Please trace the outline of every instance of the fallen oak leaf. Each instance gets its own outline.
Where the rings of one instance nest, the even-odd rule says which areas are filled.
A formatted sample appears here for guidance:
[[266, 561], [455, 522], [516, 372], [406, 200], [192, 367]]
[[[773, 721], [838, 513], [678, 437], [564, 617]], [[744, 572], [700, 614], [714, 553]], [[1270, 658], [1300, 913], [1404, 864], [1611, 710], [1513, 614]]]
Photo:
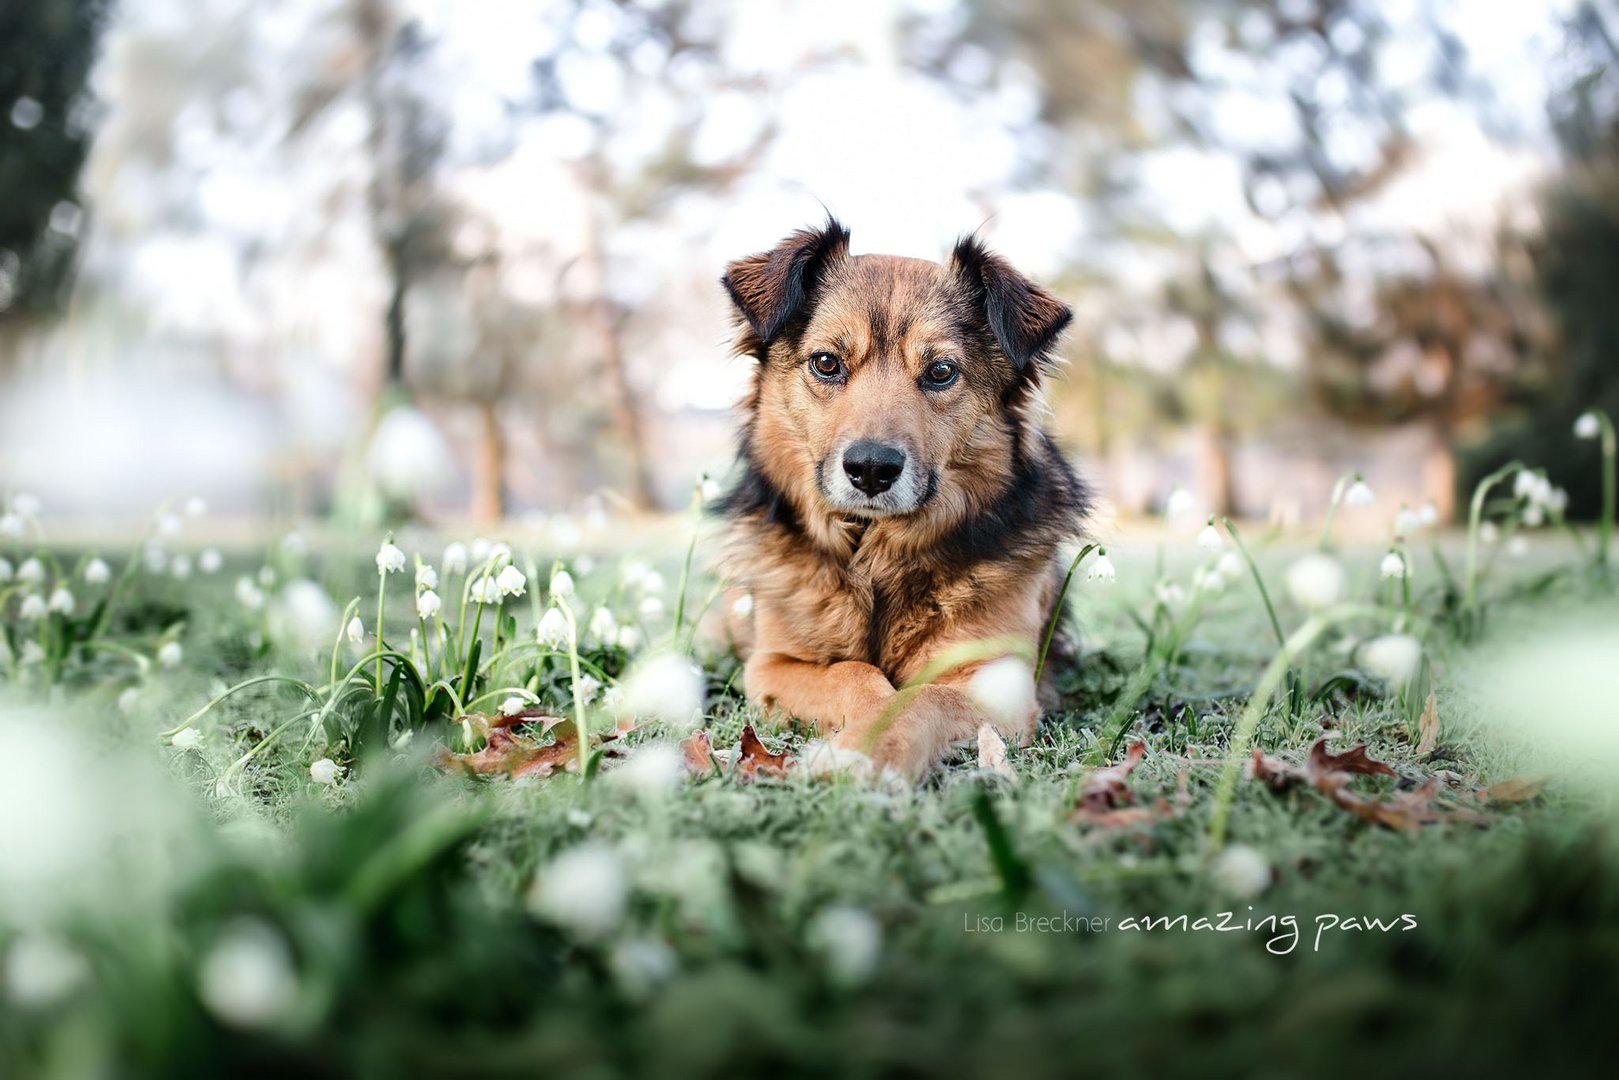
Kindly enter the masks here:
[[705, 775], [715, 771], [715, 762], [712, 746], [707, 730], [699, 728], [680, 744], [685, 768], [694, 774]]
[[977, 732], [978, 758], [978, 768], [1002, 777], [1015, 784], [1019, 778], [1007, 761], [1007, 748], [1003, 739], [989, 723], [983, 723]]
[[1129, 806], [1100, 811], [1091, 811], [1082, 806], [1076, 809], [1070, 819], [1073, 823], [1108, 828], [1127, 828], [1152, 824], [1175, 817], [1176, 812], [1165, 799], [1160, 798], [1151, 806]]
[[1367, 744], [1362, 743], [1340, 754], [1334, 754], [1326, 748], [1331, 736], [1323, 736], [1312, 745], [1306, 760], [1305, 773], [1313, 782], [1317, 776], [1333, 773], [1398, 776], [1395, 770], [1386, 763], [1370, 758], [1367, 752]]
[[1145, 742], [1137, 742], [1128, 749], [1123, 761], [1115, 765], [1095, 770], [1087, 776], [1081, 788], [1077, 814], [1095, 816], [1132, 802], [1132, 796], [1127, 786], [1127, 777], [1145, 755]]
[[1419, 721], [1419, 741], [1416, 748], [1416, 754], [1425, 757], [1437, 749], [1440, 725], [1435, 694], [1430, 692], [1427, 697], [1424, 709]]
[[527, 737], [514, 734], [506, 726], [492, 729], [485, 746], [474, 753], [458, 754], [440, 748], [437, 762], [441, 768], [460, 768], [477, 775], [506, 775], [509, 779], [542, 778], [577, 761], [578, 745], [576, 731], [571, 722], [565, 722], [566, 726], [557, 725], [555, 741], [540, 745]]
[[1252, 758], [1245, 768], [1247, 779], [1263, 781], [1273, 792], [1280, 792], [1292, 786], [1307, 781], [1303, 771], [1286, 762], [1264, 755], [1260, 748], [1256, 746], [1251, 748]]
[[1504, 803], [1524, 801], [1538, 797], [1550, 775], [1541, 774], [1527, 777], [1514, 778], [1493, 785], [1478, 792], [1475, 797], [1481, 801], [1492, 803]]
[[781, 777], [797, 762], [786, 752], [775, 754], [769, 752], [750, 724], [744, 726], [741, 735], [739, 753], [733, 772], [742, 780], [752, 780], [762, 776]]

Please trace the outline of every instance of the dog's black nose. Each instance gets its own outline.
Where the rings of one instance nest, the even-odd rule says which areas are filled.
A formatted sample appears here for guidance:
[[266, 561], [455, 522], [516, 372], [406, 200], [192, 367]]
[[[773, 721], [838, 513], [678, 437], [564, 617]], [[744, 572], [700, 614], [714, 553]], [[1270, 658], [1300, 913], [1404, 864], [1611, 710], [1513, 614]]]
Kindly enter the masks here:
[[888, 490], [904, 471], [906, 454], [898, 448], [868, 440], [861, 440], [851, 444], [843, 455], [843, 467], [853, 485], [864, 494], [874, 496]]

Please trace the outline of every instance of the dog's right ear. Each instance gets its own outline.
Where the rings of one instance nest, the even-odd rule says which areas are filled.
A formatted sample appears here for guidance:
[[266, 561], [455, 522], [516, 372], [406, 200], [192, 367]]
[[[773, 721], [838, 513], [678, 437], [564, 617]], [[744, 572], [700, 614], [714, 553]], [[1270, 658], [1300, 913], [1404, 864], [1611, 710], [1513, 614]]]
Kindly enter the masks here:
[[729, 265], [721, 280], [736, 307], [751, 329], [761, 347], [767, 347], [800, 312], [812, 296], [828, 265], [847, 256], [849, 233], [835, 218], [830, 217], [820, 230], [807, 229], [796, 232], [773, 249], [741, 259]]

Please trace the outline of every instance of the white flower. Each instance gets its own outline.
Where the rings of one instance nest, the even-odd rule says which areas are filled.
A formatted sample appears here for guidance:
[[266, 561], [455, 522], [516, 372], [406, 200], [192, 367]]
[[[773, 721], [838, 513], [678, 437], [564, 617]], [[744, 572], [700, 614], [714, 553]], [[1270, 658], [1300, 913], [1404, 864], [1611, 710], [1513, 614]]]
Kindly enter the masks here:
[[143, 556], [144, 565], [149, 574], [161, 574], [168, 566], [168, 554], [160, 541], [154, 538], [148, 541], [145, 546]]
[[198, 750], [203, 746], [204, 740], [202, 733], [196, 727], [187, 727], [176, 733], [171, 739], [171, 746], [180, 751]]
[[24, 666], [36, 665], [42, 663], [45, 658], [45, 651], [38, 641], [31, 639], [23, 643], [19, 659]]
[[266, 589], [272, 587], [276, 583], [277, 577], [275, 569], [272, 566], [266, 565], [261, 567], [257, 573], [257, 580], [259, 585]]
[[1211, 879], [1221, 891], [1239, 899], [1249, 899], [1259, 896], [1271, 885], [1272, 868], [1264, 856], [1254, 848], [1239, 844], [1226, 846], [1215, 859], [1210, 868]]
[[642, 643], [642, 636], [638, 628], [631, 626], [624, 626], [619, 629], [617, 640], [618, 647], [627, 652], [632, 652], [639, 648]]
[[85, 564], [83, 572], [83, 578], [88, 584], [99, 585], [107, 583], [111, 577], [111, 569], [105, 561], [98, 557]]
[[1422, 645], [1416, 638], [1405, 634], [1389, 634], [1374, 638], [1362, 644], [1356, 654], [1358, 664], [1367, 672], [1396, 686], [1403, 686], [1415, 675], [1422, 659]]
[[969, 678], [966, 689], [970, 698], [994, 718], [1010, 725], [1024, 724], [1035, 711], [1035, 686], [1032, 669], [1024, 660], [1016, 656], [1007, 656], [983, 664]]
[[273, 638], [280, 644], [303, 651], [327, 652], [331, 647], [333, 640], [347, 631], [342, 615], [325, 588], [308, 579], [298, 578], [287, 581], [269, 608], [268, 628]]
[[721, 485], [714, 479], [705, 476], [700, 481], [699, 488], [701, 500], [705, 503], [711, 503], [718, 499], [723, 492]]
[[1285, 584], [1294, 601], [1306, 610], [1313, 611], [1328, 607], [1338, 602], [1345, 586], [1345, 572], [1337, 560], [1323, 553], [1311, 553], [1295, 561], [1288, 569], [1285, 576]]
[[1421, 526], [1431, 528], [1439, 525], [1439, 511], [1435, 502], [1428, 500], [1423, 503], [1417, 512], [1418, 522]]
[[1543, 503], [1550, 488], [1549, 482], [1543, 474], [1522, 468], [1514, 477], [1514, 497], [1526, 499], [1533, 503]]
[[1380, 565], [1380, 574], [1383, 579], [1402, 579], [1408, 577], [1408, 566], [1402, 554], [1391, 548], [1383, 558]]
[[310, 777], [316, 782], [325, 785], [335, 784], [343, 770], [330, 758], [324, 757], [313, 762], [309, 768]]
[[12, 510], [25, 517], [38, 517], [42, 508], [41, 502], [34, 494], [26, 492], [20, 492], [12, 497], [10, 505]]
[[256, 610], [263, 607], [265, 600], [265, 595], [252, 579], [244, 576], [237, 580], [235, 588], [235, 595], [239, 603], [251, 610]]
[[1538, 502], [1532, 502], [1524, 507], [1521, 516], [1522, 523], [1528, 528], [1536, 528], [1544, 524], [1545, 518], [1545, 512], [1542, 504]]
[[501, 595], [522, 596], [526, 587], [526, 576], [514, 566], [509, 565], [502, 569], [496, 579], [496, 584]]
[[132, 686], [123, 690], [118, 696], [116, 704], [120, 712], [126, 715], [132, 715], [140, 703], [140, 693], [137, 687]]
[[666, 588], [666, 583], [662, 574], [655, 570], [648, 570], [641, 578], [639, 584], [642, 591], [649, 594], [662, 594]]
[[365, 634], [363, 622], [357, 614], [347, 624], [345, 628], [345, 634], [350, 642], [359, 643], [363, 641]]
[[441, 557], [444, 573], [447, 575], [466, 572], [468, 562], [468, 549], [464, 543], [457, 541], [449, 544], [445, 549]]
[[25, 535], [25, 525], [20, 515], [8, 512], [0, 516], [0, 536], [7, 536], [20, 539]]
[[571, 575], [566, 569], [558, 569], [551, 577], [548, 588], [548, 593], [553, 600], [571, 597], [575, 594], [575, 585]]
[[14, 569], [11, 563], [6, 559], [0, 556], [0, 583], [4, 583], [10, 581], [14, 576]]
[[1193, 495], [1183, 487], [1175, 487], [1166, 499], [1164, 512], [1167, 520], [1173, 521], [1192, 516], [1196, 509], [1196, 501]]
[[35, 585], [42, 583], [46, 576], [43, 564], [37, 557], [30, 557], [19, 566], [16, 572], [16, 577], [18, 581], [26, 584]]
[[1362, 506], [1371, 505], [1375, 500], [1375, 496], [1372, 490], [1365, 482], [1361, 475], [1357, 473], [1348, 489], [1344, 492], [1343, 503], [1348, 506]]
[[199, 997], [216, 1018], [236, 1028], [261, 1029], [277, 1023], [295, 1003], [299, 986], [291, 952], [281, 932], [259, 919], [242, 919], [234, 923], [220, 936], [203, 960], [198, 973]]
[[871, 915], [860, 909], [840, 905], [826, 908], [817, 914], [806, 930], [808, 943], [822, 955], [830, 981], [846, 986], [864, 982], [874, 971], [881, 952], [882, 936], [881, 927]]
[[38, 594], [31, 593], [24, 596], [19, 607], [19, 616], [24, 620], [33, 621], [45, 617], [48, 609], [45, 599]]
[[164, 513], [158, 520], [157, 527], [159, 534], [167, 536], [175, 536], [181, 532], [183, 525], [181, 518], [177, 515], [172, 513]]
[[192, 572], [192, 561], [190, 557], [182, 554], [174, 557], [170, 566], [170, 571], [173, 577], [180, 580], [188, 579]]
[[512, 556], [512, 549], [510, 545], [504, 542], [495, 542], [490, 545], [488, 554], [488, 558], [495, 560], [498, 563], [503, 560], [510, 560]]
[[1159, 582], [1155, 587], [1155, 595], [1157, 600], [1167, 608], [1172, 610], [1180, 608], [1185, 602], [1185, 592], [1178, 584], [1171, 582]]
[[1235, 551], [1225, 551], [1220, 555], [1214, 567], [1214, 572], [1219, 574], [1226, 583], [1237, 581], [1244, 575], [1246, 567], [1242, 558]]
[[1591, 440], [1599, 437], [1601, 429], [1599, 418], [1594, 411], [1587, 411], [1579, 416], [1574, 425], [1574, 435], [1580, 439]]
[[488, 559], [494, 544], [488, 538], [480, 536], [474, 538], [470, 546], [470, 555], [473, 563], [481, 564]]
[[1403, 538], [1412, 535], [1421, 525], [1421, 520], [1418, 514], [1402, 503], [1397, 511], [1394, 528], [1395, 536]]
[[657, 717], [683, 729], [693, 728], [699, 719], [703, 701], [703, 687], [701, 673], [686, 656], [665, 652], [644, 659], [631, 670], [623, 683], [623, 697], [619, 707], [619, 715], [627, 717]]
[[748, 618], [754, 611], [754, 599], [751, 593], [744, 593], [736, 598], [731, 605], [732, 612], [739, 618]]
[[625, 560], [620, 573], [621, 584], [627, 588], [638, 586], [651, 570], [643, 561], [636, 559]]
[[473, 583], [470, 589], [470, 596], [473, 601], [480, 604], [497, 604], [500, 599], [500, 589], [494, 577], [485, 574]]
[[650, 595], [642, 598], [638, 605], [638, 612], [643, 618], [652, 619], [660, 617], [664, 613], [665, 607], [661, 597]]
[[1220, 551], [1223, 546], [1223, 541], [1217, 529], [1211, 515], [1205, 527], [1200, 533], [1197, 539], [1198, 546], [1211, 551]]
[[500, 706], [500, 713], [504, 716], [513, 716], [529, 707], [528, 701], [522, 696], [514, 695], [507, 698]]
[[1107, 555], [1105, 548], [1099, 548], [1095, 557], [1087, 571], [1086, 580], [1107, 583], [1116, 581], [1116, 573], [1115, 566]]
[[683, 754], [675, 746], [665, 743], [652, 743], [635, 748], [623, 763], [606, 774], [610, 784], [646, 801], [654, 801], [672, 794], [681, 784], [684, 774]]
[[641, 999], [674, 976], [678, 970], [677, 956], [665, 942], [654, 938], [633, 938], [619, 943], [609, 956], [608, 965], [615, 979], [624, 993], [633, 999]]
[[1553, 486], [1546, 492], [1543, 502], [1546, 509], [1555, 516], [1561, 517], [1567, 509], [1568, 495], [1564, 488]]
[[404, 552], [397, 546], [391, 543], [385, 543], [379, 548], [375, 561], [380, 573], [388, 573], [402, 571], [406, 564], [406, 557]]
[[528, 895], [529, 908], [545, 920], [566, 928], [581, 938], [592, 940], [605, 937], [619, 925], [626, 910], [629, 881], [619, 856], [612, 848], [598, 842], [591, 842], [566, 850], [539, 871]]
[[1497, 526], [1493, 522], [1485, 521], [1481, 523], [1478, 532], [1478, 536], [1479, 540], [1486, 544], [1492, 545], [1498, 541], [1499, 537], [1499, 531]]
[[83, 956], [69, 945], [53, 936], [37, 932], [27, 932], [14, 939], [5, 955], [4, 982], [7, 999], [24, 1009], [43, 1009], [64, 1000], [90, 977], [90, 968]]
[[51, 611], [58, 612], [66, 616], [71, 615], [75, 606], [75, 600], [72, 594], [67, 588], [58, 586], [51, 594], [47, 605]]
[[1515, 535], [1508, 542], [1505, 549], [1508, 556], [1515, 558], [1519, 558], [1528, 554], [1530, 547], [1528, 538], [1522, 535]]
[[598, 607], [592, 614], [587, 629], [590, 638], [604, 645], [610, 644], [614, 641], [617, 630], [616, 620], [610, 610], [604, 607]]
[[160, 665], [166, 668], [175, 668], [182, 662], [183, 654], [181, 645], [174, 641], [167, 641], [157, 650], [157, 659]]
[[536, 636], [538, 641], [554, 649], [562, 648], [568, 640], [568, 623], [565, 615], [557, 607], [550, 607], [542, 616], [536, 628]]
[[207, 505], [205, 500], [198, 496], [193, 496], [186, 501], [184, 508], [186, 514], [193, 517], [199, 517], [205, 515], [207, 511]]
[[429, 564], [423, 564], [417, 567], [415, 578], [415, 582], [418, 587], [429, 590], [436, 589], [439, 582], [437, 571]]
[[433, 589], [427, 589], [417, 597], [416, 605], [419, 617], [423, 620], [439, 616], [442, 606], [442, 599]]
[[1226, 580], [1216, 569], [1212, 568], [1206, 570], [1199, 568], [1194, 571], [1192, 578], [1192, 586], [1195, 591], [1205, 592], [1213, 594], [1221, 592], [1225, 588]]

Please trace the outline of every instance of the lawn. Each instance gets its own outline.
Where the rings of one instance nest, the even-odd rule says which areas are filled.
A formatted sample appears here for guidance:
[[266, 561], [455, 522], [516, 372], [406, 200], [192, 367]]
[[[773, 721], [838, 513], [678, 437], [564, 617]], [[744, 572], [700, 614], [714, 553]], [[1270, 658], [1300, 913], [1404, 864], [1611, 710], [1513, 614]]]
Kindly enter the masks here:
[[[266, 553], [204, 554], [205, 522], [173, 517], [103, 575], [86, 549], [6, 539], [0, 597], [0, 950], [5, 958], [0, 1073], [8, 1076], [357, 1075], [1117, 1074], [1269, 1075], [1593, 1072], [1619, 991], [1619, 848], [1613, 836], [1613, 732], [1579, 725], [1617, 700], [1578, 682], [1581, 653], [1613, 645], [1619, 603], [1595, 533], [1543, 527], [1519, 553], [1538, 493], [1507, 478], [1483, 500], [1476, 528], [1442, 533], [1412, 520], [1394, 551], [1408, 576], [1388, 575], [1386, 543], [1319, 551], [1315, 536], [1163, 525], [1110, 537], [1111, 582], [1088, 553], [1067, 593], [1080, 654], [1052, 669], [1064, 701], [1029, 747], [971, 747], [920, 785], [880, 776], [776, 726], [741, 699], [737, 660], [692, 627], [720, 601], [704, 568], [713, 541], [684, 517], [635, 533], [558, 525], [460, 555], [434, 534], [277, 540]], [[780, 761], [739, 745], [751, 724]]]

